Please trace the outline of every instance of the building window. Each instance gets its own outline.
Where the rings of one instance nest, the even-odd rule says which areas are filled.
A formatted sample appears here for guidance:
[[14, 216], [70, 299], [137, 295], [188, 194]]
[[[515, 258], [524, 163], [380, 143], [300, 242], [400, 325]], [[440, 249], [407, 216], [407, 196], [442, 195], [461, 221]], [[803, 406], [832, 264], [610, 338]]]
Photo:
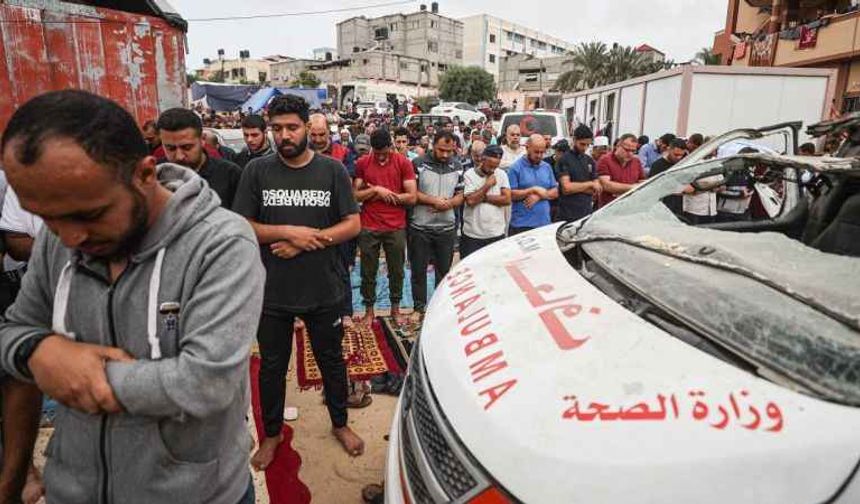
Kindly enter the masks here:
[[389, 30], [392, 32], [396, 31], [397, 24], [395, 23], [391, 23], [389, 26]]
[[381, 28], [376, 28], [374, 32], [375, 34], [375, 39], [378, 40], [383, 40], [388, 38], [388, 30], [385, 26]]
[[369, 61], [368, 59], [363, 59], [363, 64], [366, 65], [370, 62]]
[[401, 62], [400, 65], [400, 69], [403, 70], [407, 70], [408, 68], [408, 64], [405, 62]]
[[514, 35], [513, 33], [509, 31], [505, 31], [506, 38], [509, 42], [510, 41], [514, 40]]
[[357, 53], [361, 50], [360, 49], [359, 47], [353, 47], [353, 53]]
[[441, 62], [438, 66], [439, 71], [442, 72], [447, 70], [447, 65], [445, 64], [441, 64]]
[[427, 46], [428, 51], [430, 52], [437, 53], [438, 51], [438, 42], [436, 41], [428, 41]]
[[494, 54], [490, 54], [489, 57], [489, 62], [491, 63], [495, 63], [496, 61], [496, 56]]
[[455, 51], [455, 59], [461, 59], [463, 58], [463, 54], [462, 50], [458, 49], [456, 50]]
[[494, 44], [496, 41], [496, 35], [494, 34], [490, 34], [489, 37], [489, 43]]

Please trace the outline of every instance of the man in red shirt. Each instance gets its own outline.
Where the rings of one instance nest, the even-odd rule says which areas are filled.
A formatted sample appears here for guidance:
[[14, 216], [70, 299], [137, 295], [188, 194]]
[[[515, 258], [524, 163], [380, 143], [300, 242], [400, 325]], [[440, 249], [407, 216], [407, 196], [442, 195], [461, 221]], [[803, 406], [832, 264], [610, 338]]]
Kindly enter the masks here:
[[597, 164], [598, 177], [603, 190], [599, 197], [599, 206], [601, 207], [612, 201], [618, 196], [630, 190], [646, 177], [641, 162], [636, 155], [638, 143], [637, 136], [630, 134], [620, 136], [614, 151], [601, 157]]
[[387, 265], [392, 316], [399, 319], [401, 315], [399, 305], [402, 298], [406, 241], [406, 206], [415, 205], [417, 197], [417, 187], [415, 174], [412, 164], [404, 156], [393, 149], [390, 133], [384, 129], [375, 130], [371, 138], [372, 152], [359, 159], [356, 165], [356, 177], [354, 183], [355, 198], [362, 203], [361, 216], [362, 229], [358, 239], [361, 256], [361, 292], [366, 309], [363, 323], [369, 326], [373, 323], [376, 298], [376, 277], [378, 272], [380, 247], [384, 250]]
[[348, 153], [347, 148], [340, 144], [332, 142], [327, 119], [325, 115], [317, 113], [310, 116], [309, 121], [310, 126], [309, 133], [310, 146], [315, 151], [337, 160], [345, 164]]

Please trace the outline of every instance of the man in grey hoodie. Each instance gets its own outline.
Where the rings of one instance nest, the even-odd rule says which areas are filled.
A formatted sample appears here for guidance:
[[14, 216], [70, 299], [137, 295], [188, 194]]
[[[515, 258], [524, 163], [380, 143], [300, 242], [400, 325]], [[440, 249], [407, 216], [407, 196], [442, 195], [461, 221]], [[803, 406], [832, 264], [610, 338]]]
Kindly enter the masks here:
[[129, 503], [198, 502], [232, 504], [254, 502], [248, 463], [249, 441], [245, 418], [249, 402], [248, 353], [261, 310], [264, 275], [254, 234], [245, 220], [221, 207], [217, 194], [193, 171], [173, 164], [157, 166], [131, 116], [117, 104], [89, 93], [68, 90], [41, 95], [21, 107], [11, 118], [0, 145], [4, 170], [23, 207], [43, 218], [46, 226], [37, 238], [21, 291], [0, 327], [0, 366], [15, 379], [34, 382], [43, 392], [60, 401], [44, 477], [49, 503]]

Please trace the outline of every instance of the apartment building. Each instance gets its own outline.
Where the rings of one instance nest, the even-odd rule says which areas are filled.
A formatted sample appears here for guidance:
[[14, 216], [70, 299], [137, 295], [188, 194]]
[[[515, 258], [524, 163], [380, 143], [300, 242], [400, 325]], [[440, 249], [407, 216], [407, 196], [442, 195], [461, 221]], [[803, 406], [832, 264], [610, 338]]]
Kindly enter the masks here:
[[461, 18], [465, 32], [463, 43], [463, 63], [467, 66], [479, 66], [493, 75], [497, 82], [499, 82], [502, 58], [522, 54], [530, 55], [536, 58], [546, 58], [563, 56], [573, 51], [575, 45], [553, 36], [486, 14], [480, 14]]
[[204, 58], [204, 67], [196, 71], [196, 77], [203, 80], [214, 80], [232, 84], [246, 83], [250, 84], [267, 83], [272, 79], [272, 65], [294, 59], [289, 57], [280, 55], [274, 55], [256, 59], [251, 59], [247, 51], [242, 51], [240, 57], [236, 59], [226, 59], [221, 55], [216, 59]]
[[838, 69], [834, 101], [830, 104], [832, 115], [860, 110], [860, 3], [856, 0], [729, 0], [725, 28], [716, 33], [712, 50], [721, 57], [723, 65], [742, 66], [812, 67]]

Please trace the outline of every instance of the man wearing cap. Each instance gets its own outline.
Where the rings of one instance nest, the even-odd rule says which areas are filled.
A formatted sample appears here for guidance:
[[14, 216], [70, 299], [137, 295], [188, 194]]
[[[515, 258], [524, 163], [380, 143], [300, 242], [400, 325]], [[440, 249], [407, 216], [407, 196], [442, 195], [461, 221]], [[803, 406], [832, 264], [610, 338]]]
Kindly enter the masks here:
[[504, 170], [497, 170], [503, 156], [502, 148], [495, 145], [484, 147], [482, 157], [477, 166], [465, 171], [464, 182], [465, 206], [463, 220], [463, 228], [459, 248], [461, 259], [482, 248], [505, 237], [506, 227], [505, 209], [511, 205], [511, 196], [510, 185], [507, 174]]
[[604, 136], [596, 136], [594, 140], [591, 150], [591, 157], [594, 159], [595, 163], [599, 162], [602, 157], [609, 151], [609, 141], [608, 137]]
[[558, 199], [558, 185], [552, 169], [543, 159], [547, 147], [544, 139], [540, 134], [530, 135], [526, 145], [526, 155], [516, 161], [508, 171], [513, 201], [510, 224], [510, 235], [518, 234], [529, 230], [547, 225], [551, 223], [549, 200]]
[[416, 177], [412, 165], [404, 156], [393, 149], [391, 137], [386, 129], [376, 130], [370, 140], [373, 151], [371, 155], [365, 155], [357, 161], [354, 189], [356, 199], [362, 203], [361, 214], [362, 228], [358, 238], [361, 273], [361, 293], [366, 309], [362, 322], [369, 327], [375, 317], [374, 308], [376, 301], [376, 278], [378, 273], [380, 248], [384, 250], [388, 273], [392, 317], [400, 317], [400, 305], [403, 289], [407, 223], [406, 208], [416, 203]]
[[593, 211], [593, 197], [601, 192], [602, 186], [597, 179], [596, 162], [586, 153], [592, 142], [593, 136], [591, 129], [584, 125], [580, 125], [574, 132], [574, 142], [573, 149], [564, 154], [555, 167], [555, 173], [559, 183], [559, 206], [556, 218], [560, 221], [575, 221], [588, 215]]

